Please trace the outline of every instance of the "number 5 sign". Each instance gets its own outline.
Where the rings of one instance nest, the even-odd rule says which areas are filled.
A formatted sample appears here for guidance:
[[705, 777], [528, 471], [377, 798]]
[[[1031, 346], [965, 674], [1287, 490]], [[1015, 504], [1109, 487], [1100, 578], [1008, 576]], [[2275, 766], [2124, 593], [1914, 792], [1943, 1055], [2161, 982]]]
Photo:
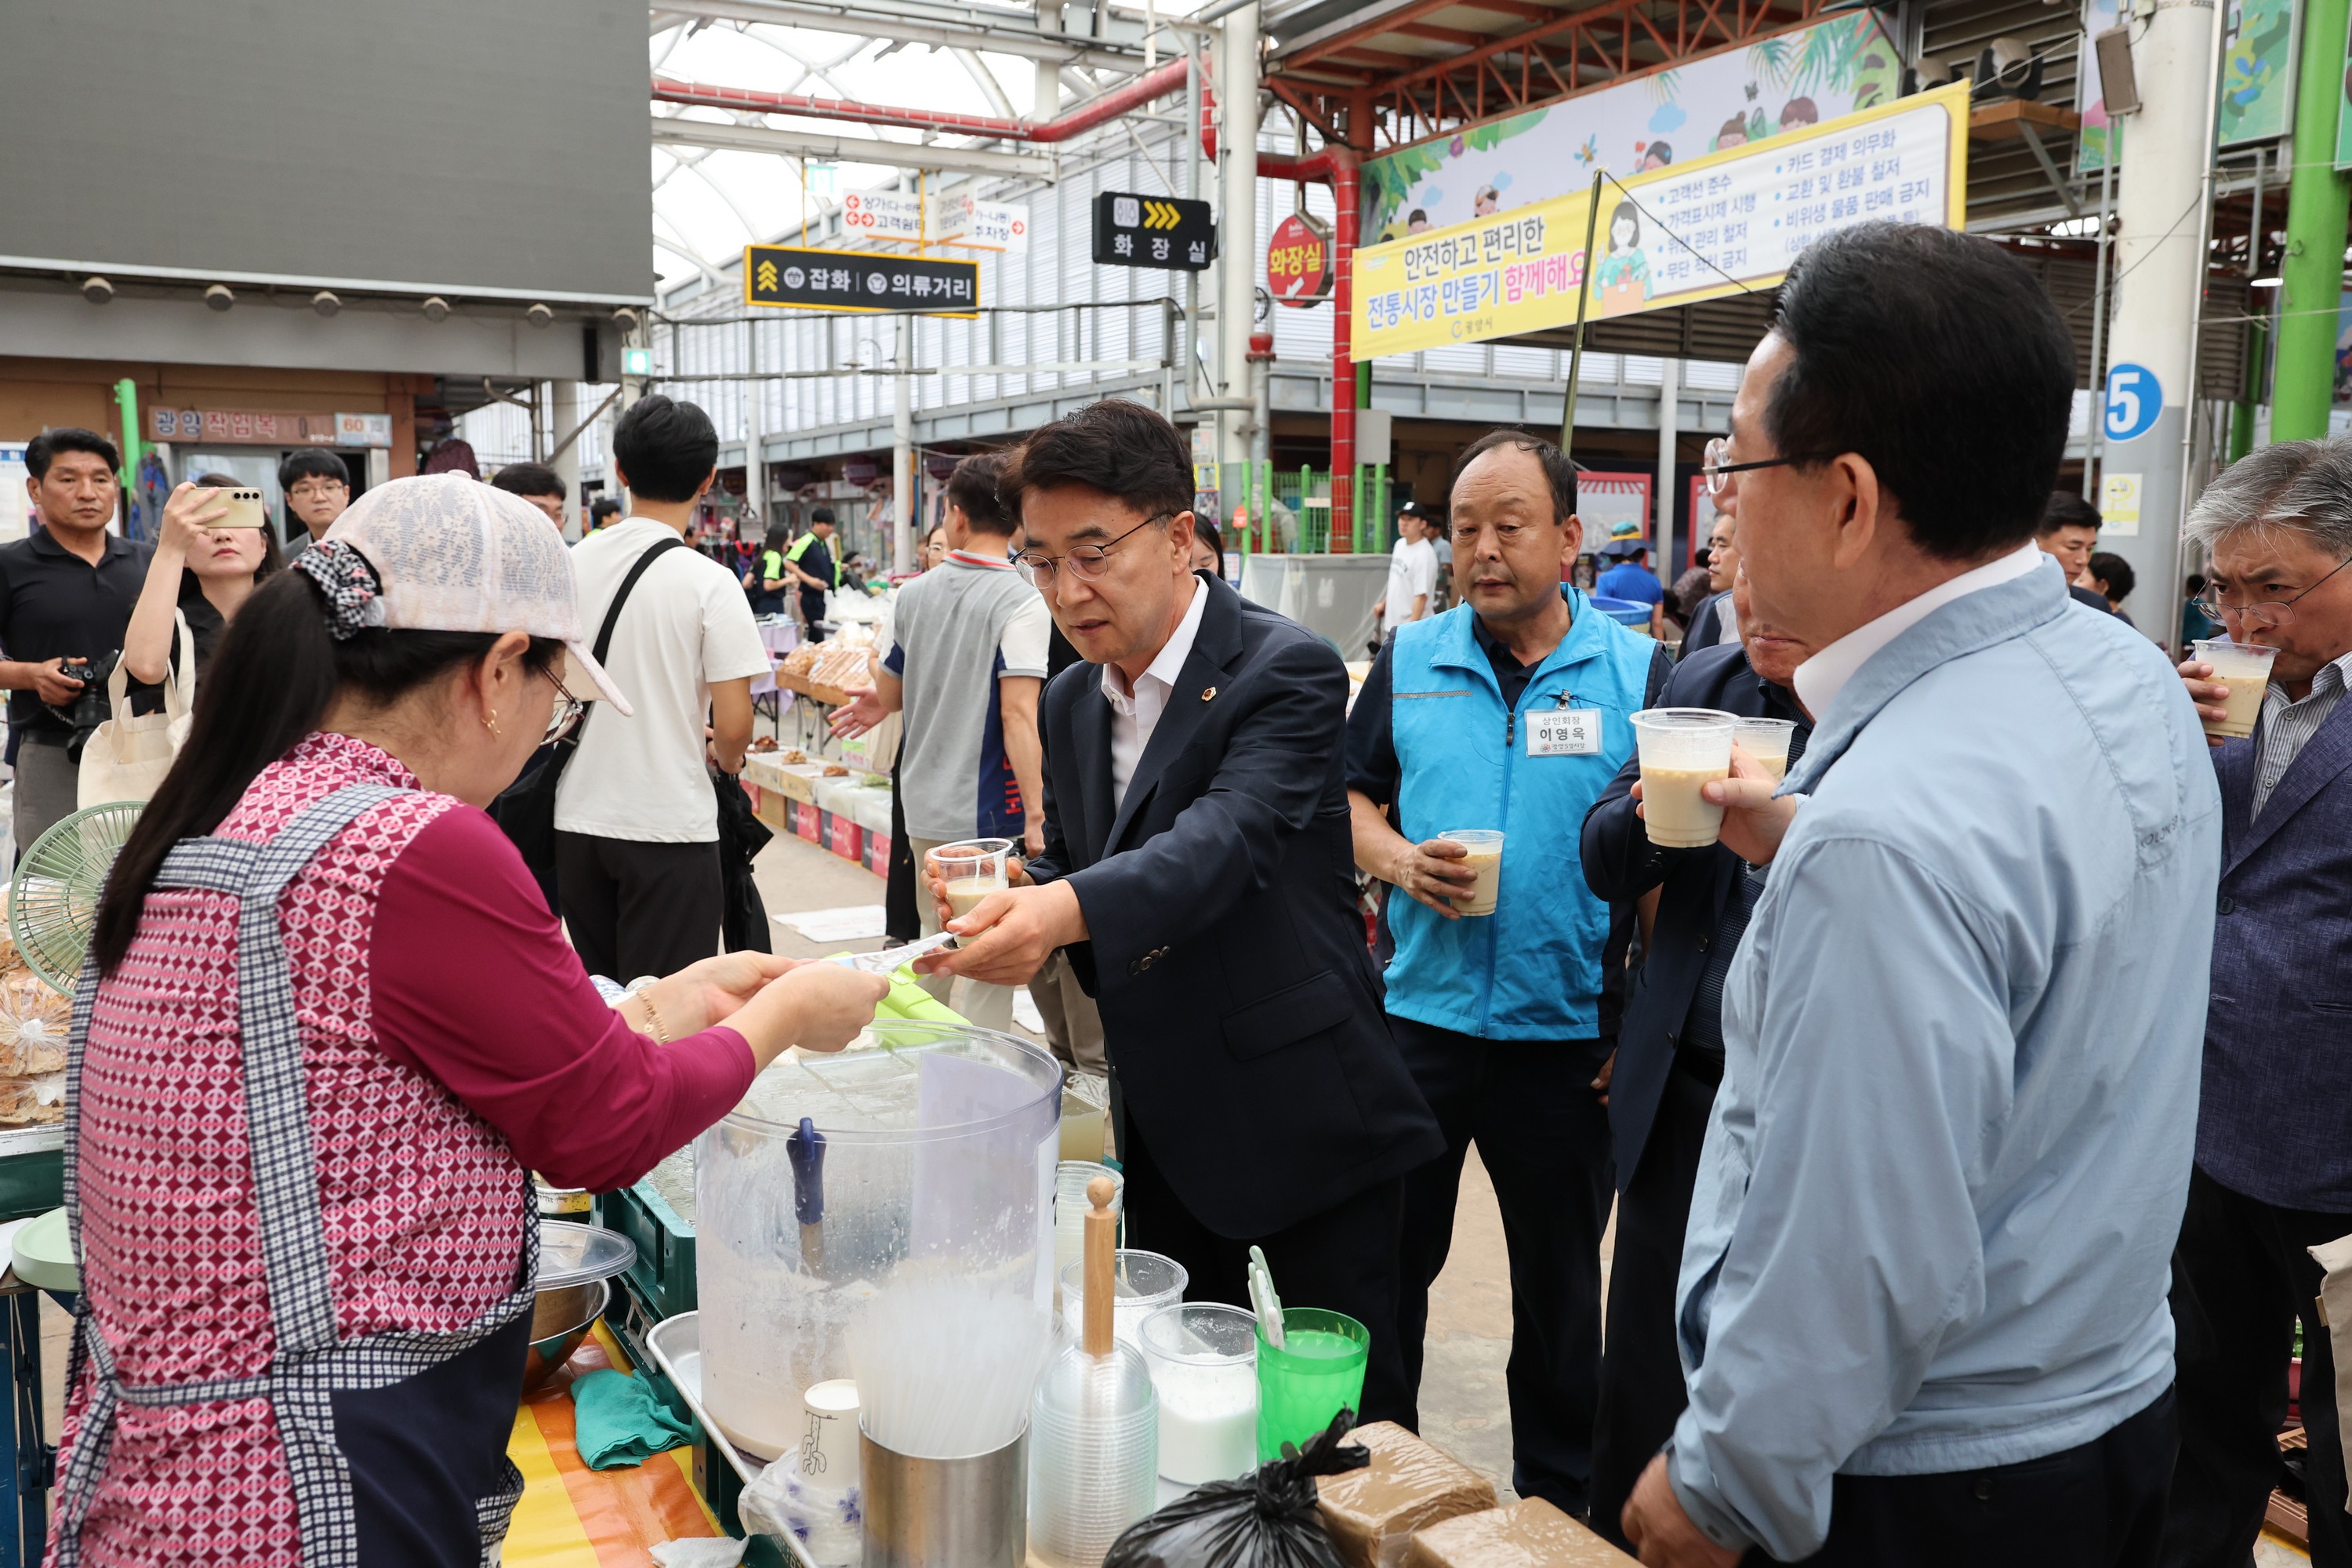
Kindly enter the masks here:
[[2104, 422], [2105, 436], [2111, 441], [2126, 441], [2145, 434], [2154, 426], [2163, 405], [2162, 390], [2156, 374], [2145, 366], [2128, 362], [2113, 365], [2107, 374]]

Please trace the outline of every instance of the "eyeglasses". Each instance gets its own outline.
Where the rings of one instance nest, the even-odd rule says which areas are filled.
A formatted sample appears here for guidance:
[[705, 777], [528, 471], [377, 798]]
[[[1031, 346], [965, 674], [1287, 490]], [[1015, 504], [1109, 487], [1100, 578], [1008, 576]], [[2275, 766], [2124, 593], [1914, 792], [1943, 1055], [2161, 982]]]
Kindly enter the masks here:
[[1707, 442], [1703, 452], [1702, 473], [1707, 492], [1712, 497], [1720, 496], [1727, 487], [1729, 475], [1748, 470], [1827, 460], [1833, 453], [1795, 455], [1741, 463], [1726, 462], [1729, 454], [1727, 437], [1714, 437]]
[[577, 728], [586, 710], [586, 702], [569, 692], [561, 678], [550, 673], [548, 678], [555, 688], [557, 698], [541, 741], [542, 745], [554, 743], [569, 735]]
[[1156, 514], [1104, 544], [1081, 545], [1060, 558], [1040, 552], [1024, 552], [1014, 557], [1014, 563], [1028, 583], [1041, 590], [1052, 583], [1060, 565], [1066, 563], [1076, 579], [1086, 582], [1098, 581], [1104, 573], [1111, 552], [1120, 543], [1137, 532], [1176, 516], [1173, 512]]
[[2288, 599], [2232, 606], [2223, 603], [2219, 587], [2210, 585], [2193, 601], [2210, 616], [2219, 616], [2233, 628], [2250, 631], [2280, 629], [2293, 623], [2293, 605], [2317, 589], [2352, 562], [2349, 556], [2317, 581]]
[[287, 492], [289, 498], [298, 500], [323, 500], [338, 493], [347, 492], [348, 486], [339, 481], [327, 480], [315, 483], [298, 484]]

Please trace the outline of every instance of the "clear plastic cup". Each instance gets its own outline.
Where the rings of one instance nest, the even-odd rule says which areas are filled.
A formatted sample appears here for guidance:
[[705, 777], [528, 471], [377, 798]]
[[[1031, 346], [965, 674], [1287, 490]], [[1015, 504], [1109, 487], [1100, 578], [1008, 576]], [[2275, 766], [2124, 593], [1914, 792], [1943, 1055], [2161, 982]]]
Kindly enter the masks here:
[[1717, 842], [1724, 807], [1706, 802], [1700, 792], [1704, 784], [1727, 778], [1737, 716], [1715, 709], [1648, 709], [1633, 714], [1643, 788], [1643, 813], [1649, 842], [1668, 847], [1700, 847]]
[[1457, 910], [1465, 916], [1486, 916], [1494, 914], [1497, 906], [1501, 864], [1505, 836], [1500, 830], [1444, 830], [1438, 836], [1443, 841], [1462, 846], [1467, 851], [1465, 862], [1477, 875], [1469, 893], [1454, 900]]
[[1114, 1184], [1108, 1207], [1115, 1215], [1123, 1210], [1124, 1174], [1099, 1163], [1066, 1159], [1056, 1167], [1055, 1220], [1055, 1277], [1057, 1283], [1083, 1257], [1084, 1219], [1090, 1207], [1087, 1188], [1095, 1176], [1107, 1176]]
[[[1190, 1278], [1186, 1269], [1172, 1258], [1153, 1252], [1122, 1248], [1114, 1253], [1113, 1330], [1115, 1340], [1139, 1347], [1140, 1324], [1154, 1312], [1180, 1302]], [[1084, 1260], [1066, 1266], [1061, 1276], [1065, 1336], [1072, 1343], [1079, 1342], [1084, 1319]]]
[[929, 853], [929, 868], [943, 881], [953, 919], [969, 913], [988, 894], [1007, 889], [1009, 858], [1014, 846], [1011, 839], [985, 838], [945, 844]]
[[1766, 768], [1776, 781], [1785, 778], [1795, 724], [1792, 721], [1764, 718], [1740, 718], [1735, 722], [1734, 738], [1738, 745]]
[[2194, 658], [2211, 666], [2214, 679], [2226, 682], [2229, 688], [2225, 717], [2220, 721], [2205, 721], [2202, 726], [2208, 734], [2233, 739], [2250, 736], [2258, 723], [2277, 649], [2263, 645], [2198, 639], [2192, 643]]
[[1188, 1486], [1240, 1477], [1255, 1468], [1257, 1407], [1255, 1318], [1250, 1311], [1229, 1305], [1202, 1302], [1165, 1307], [1142, 1321], [1140, 1342], [1159, 1399], [1159, 1468], [1162, 1479]]

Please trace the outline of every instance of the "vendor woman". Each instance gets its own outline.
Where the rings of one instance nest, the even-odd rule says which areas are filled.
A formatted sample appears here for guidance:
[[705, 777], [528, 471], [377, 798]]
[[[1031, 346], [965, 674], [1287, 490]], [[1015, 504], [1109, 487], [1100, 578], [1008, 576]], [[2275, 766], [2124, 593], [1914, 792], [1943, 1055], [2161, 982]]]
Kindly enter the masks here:
[[571, 563], [560, 536], [529, 502], [455, 474], [394, 480], [364, 494], [310, 552], [251, 595], [210, 663], [185, 751], [136, 826], [108, 881], [75, 1017], [66, 1186], [83, 1278], [50, 1563], [470, 1565], [501, 1538], [520, 1479], [504, 1455], [524, 1365], [539, 1247], [528, 1171], [562, 1185], [608, 1190], [632, 1183], [737, 1104], [756, 1073], [789, 1045], [838, 1050], [869, 1020], [886, 983], [842, 967], [742, 952], [694, 963], [609, 1009], [574, 957], [519, 856], [482, 809], [593, 693], [628, 709], [581, 644]]

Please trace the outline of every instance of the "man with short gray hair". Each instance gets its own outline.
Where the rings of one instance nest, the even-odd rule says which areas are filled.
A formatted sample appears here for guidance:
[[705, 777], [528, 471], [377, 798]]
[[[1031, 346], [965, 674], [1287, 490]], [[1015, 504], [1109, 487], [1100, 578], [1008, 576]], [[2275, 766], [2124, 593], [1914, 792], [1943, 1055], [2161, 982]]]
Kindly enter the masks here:
[[[2168, 1505], [2167, 1564], [2239, 1563], [2247, 1561], [2281, 1468], [2274, 1436], [2284, 1420], [2293, 1321], [2303, 1319], [2302, 1407], [2311, 1556], [2316, 1565], [2352, 1563], [2329, 1334], [2312, 1307], [2323, 1272], [2305, 1249], [2352, 1232], [2352, 707], [2344, 700], [2352, 649], [2352, 437], [2274, 444], [2242, 459], [2209, 487], [2187, 520], [2188, 543], [2210, 560], [2203, 605], [2232, 640], [2276, 648], [2260, 718], [2251, 737], [2210, 740], [2223, 805], [2223, 840], [2194, 1171], [2176, 1261], [2180, 1451]], [[2229, 689], [2193, 657], [2179, 668], [2204, 719], [2220, 722]]]

